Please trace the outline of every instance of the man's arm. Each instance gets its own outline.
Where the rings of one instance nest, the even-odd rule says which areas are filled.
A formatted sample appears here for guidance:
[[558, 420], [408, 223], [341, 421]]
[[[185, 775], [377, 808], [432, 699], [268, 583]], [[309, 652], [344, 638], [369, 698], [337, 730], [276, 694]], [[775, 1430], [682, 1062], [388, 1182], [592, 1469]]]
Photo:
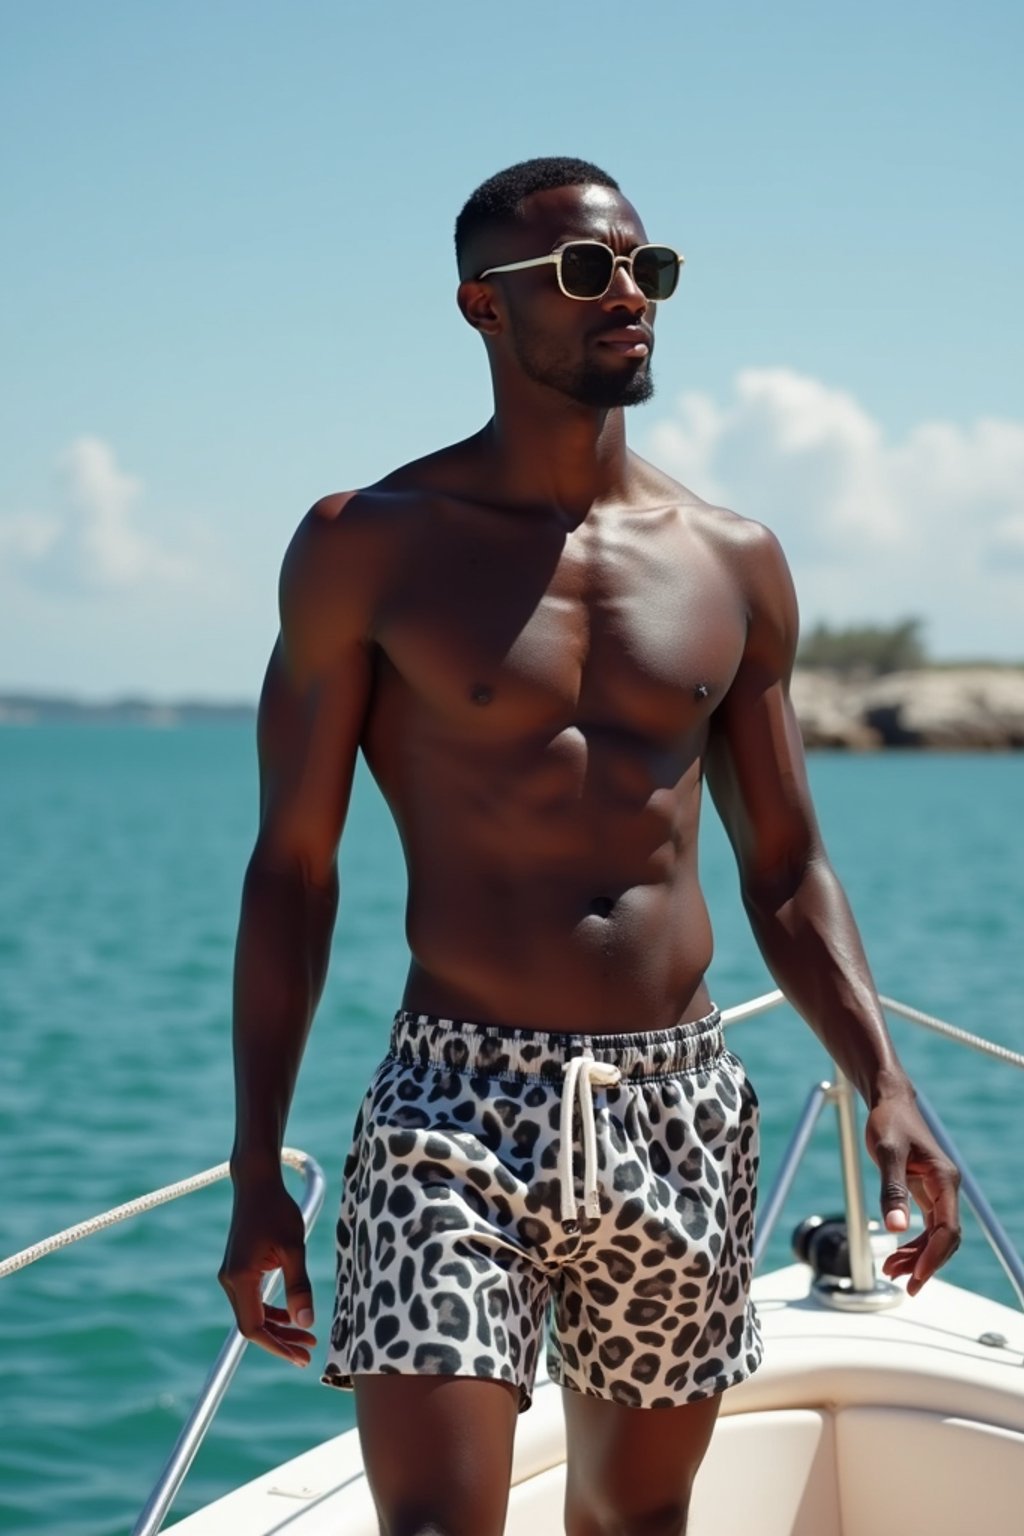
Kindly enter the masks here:
[[853, 916], [825, 851], [810, 798], [801, 737], [788, 692], [798, 633], [797, 605], [790, 576], [777, 541], [766, 529], [743, 524], [734, 553], [747, 596], [748, 630], [743, 659], [729, 692], [713, 716], [706, 765], [707, 781], [737, 857], [744, 903], [757, 941], [774, 979], [864, 1097], [869, 1109], [866, 1133], [868, 1149], [882, 1172], [881, 1205], [889, 1231], [906, 1231], [911, 1193], [924, 1213], [925, 1231], [886, 1259], [884, 1269], [889, 1276], [910, 1275], [908, 1290], [913, 1294], [958, 1247], [957, 1172], [932, 1139], [916, 1106], [914, 1092], [891, 1041]]
[[[280, 585], [281, 632], [266, 673], [258, 715], [257, 737], [260, 773], [260, 825], [255, 847], [245, 875], [235, 961], [234, 1014], [236, 1129], [231, 1164], [235, 1193], [234, 1211], [220, 1278], [246, 1337], [301, 1366], [308, 1363], [313, 1313], [301, 1214], [284, 1187], [279, 1156], [303, 1049], [326, 978], [338, 893], [336, 856], [347, 810], [358, 747], [371, 690], [372, 665], [367, 610], [368, 574], [332, 500], [308, 514], [285, 556]], [[288, 1308], [263, 1307], [258, 1291], [265, 1271], [283, 1268]]]

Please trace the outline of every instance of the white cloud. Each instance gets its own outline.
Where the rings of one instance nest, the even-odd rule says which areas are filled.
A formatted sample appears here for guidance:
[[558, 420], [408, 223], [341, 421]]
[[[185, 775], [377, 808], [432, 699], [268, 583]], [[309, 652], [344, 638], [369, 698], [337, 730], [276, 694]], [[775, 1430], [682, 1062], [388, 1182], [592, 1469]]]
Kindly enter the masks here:
[[143, 533], [138, 526], [134, 508], [143, 487], [140, 481], [120, 470], [112, 448], [98, 437], [82, 436], [74, 440], [61, 458], [73, 506], [82, 516], [77, 528], [83, 574], [99, 585], [118, 587], [140, 583], [175, 584], [187, 581], [193, 573], [190, 561], [169, 551]]
[[939, 655], [983, 653], [1016, 658], [1024, 657], [1024, 421], [980, 420], [966, 427], [947, 422], [924, 422], [895, 442], [854, 396], [786, 368], [741, 370], [726, 403], [695, 391], [682, 396], [674, 414], [648, 430], [650, 456], [703, 497], [769, 524], [779, 536], [793, 566], [805, 621], [883, 621], [914, 614], [925, 619], [932, 650]]
[[58, 519], [43, 514], [19, 513], [0, 519], [0, 557], [7, 555], [13, 556], [15, 560], [34, 561], [46, 555], [56, 542], [61, 532], [61, 525]]
[[67, 503], [63, 514], [19, 512], [0, 518], [0, 558], [43, 584], [91, 590], [176, 588], [195, 584], [202, 576], [192, 557], [169, 548], [145, 532], [136, 510], [143, 488], [141, 481], [121, 470], [112, 447], [97, 436], [82, 435], [71, 442], [58, 461]]

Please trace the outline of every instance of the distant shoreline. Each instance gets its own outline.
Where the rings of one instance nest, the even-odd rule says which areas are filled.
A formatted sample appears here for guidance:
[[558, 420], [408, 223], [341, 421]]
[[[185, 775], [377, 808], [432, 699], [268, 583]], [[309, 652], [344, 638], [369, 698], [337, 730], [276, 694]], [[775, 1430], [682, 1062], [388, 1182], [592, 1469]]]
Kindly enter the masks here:
[[[806, 747], [810, 748], [867, 752], [888, 749], [1013, 751], [1024, 749], [1024, 665], [954, 663], [871, 677], [842, 675], [822, 669], [796, 668], [791, 692]], [[165, 729], [193, 725], [239, 724], [254, 721], [256, 705], [247, 701], [153, 700], [133, 695], [106, 701], [87, 701], [68, 695], [44, 695], [27, 692], [0, 693], [0, 725], [28, 727], [51, 724], [111, 724]]]
[[184, 700], [164, 702], [135, 697], [127, 697], [105, 701], [87, 701], [68, 696], [0, 693], [0, 725], [31, 726], [41, 724], [134, 724], [163, 728], [196, 723], [237, 723], [254, 719], [256, 705], [248, 702], [213, 702]]

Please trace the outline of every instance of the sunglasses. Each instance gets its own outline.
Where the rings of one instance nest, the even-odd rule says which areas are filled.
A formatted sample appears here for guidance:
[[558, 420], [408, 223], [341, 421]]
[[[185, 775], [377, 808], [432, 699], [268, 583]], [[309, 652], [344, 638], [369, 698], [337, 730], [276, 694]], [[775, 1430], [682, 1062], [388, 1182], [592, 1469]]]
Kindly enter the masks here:
[[479, 281], [495, 273], [509, 272], [551, 264], [555, 266], [558, 284], [562, 294], [571, 299], [586, 301], [602, 299], [610, 288], [619, 264], [627, 267], [635, 284], [648, 301], [657, 302], [670, 298], [676, 289], [684, 257], [669, 246], [648, 244], [638, 246], [628, 256], [618, 255], [604, 243], [592, 240], [570, 241], [549, 255], [490, 268], [480, 274]]

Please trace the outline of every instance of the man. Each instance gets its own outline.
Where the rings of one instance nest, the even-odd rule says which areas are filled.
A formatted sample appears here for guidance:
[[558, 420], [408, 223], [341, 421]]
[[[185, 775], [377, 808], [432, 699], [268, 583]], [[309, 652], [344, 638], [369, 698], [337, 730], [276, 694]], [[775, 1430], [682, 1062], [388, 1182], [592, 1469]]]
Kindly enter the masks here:
[[[494, 384], [495, 415], [477, 435], [398, 470], [367, 490], [321, 500], [300, 525], [283, 564], [280, 630], [260, 705], [261, 825], [245, 881], [237, 957], [235, 1207], [221, 1278], [246, 1337], [303, 1366], [315, 1341], [300, 1214], [283, 1187], [278, 1156], [303, 1045], [324, 981], [337, 898], [336, 855], [360, 747], [398, 822], [407, 861], [410, 968], [390, 1047], [363, 1100], [346, 1169], [339, 1227], [339, 1286], [325, 1381], [354, 1389], [367, 1473], [387, 1535], [498, 1536], [503, 1526], [517, 1411], [528, 1405], [547, 1306], [553, 1310], [548, 1369], [562, 1385], [568, 1437], [567, 1533], [682, 1533], [692, 1481], [709, 1442], [723, 1391], [758, 1367], [762, 1345], [749, 1293], [758, 1104], [738, 1059], [727, 1050], [705, 980], [713, 943], [696, 870], [698, 807], [705, 778], [734, 845], [752, 929], [778, 982], [864, 1096], [889, 1231], [906, 1231], [912, 1193], [926, 1226], [883, 1266], [917, 1290], [958, 1245], [956, 1173], [929, 1136], [888, 1036], [854, 923], [817, 832], [788, 686], [797, 638], [796, 604], [781, 550], [765, 528], [707, 504], [626, 449], [622, 407], [650, 397], [655, 305], [672, 294], [681, 264], [672, 249], [650, 244], [638, 214], [608, 175], [584, 161], [535, 159], [493, 177], [469, 199], [456, 225], [460, 312], [484, 340]], [[260, 1277], [282, 1267], [288, 1310], [261, 1306]]]

